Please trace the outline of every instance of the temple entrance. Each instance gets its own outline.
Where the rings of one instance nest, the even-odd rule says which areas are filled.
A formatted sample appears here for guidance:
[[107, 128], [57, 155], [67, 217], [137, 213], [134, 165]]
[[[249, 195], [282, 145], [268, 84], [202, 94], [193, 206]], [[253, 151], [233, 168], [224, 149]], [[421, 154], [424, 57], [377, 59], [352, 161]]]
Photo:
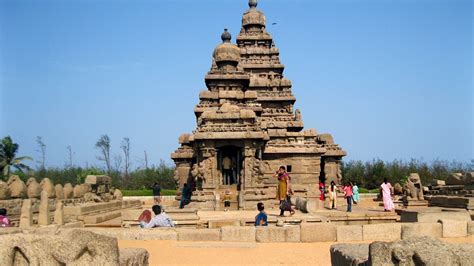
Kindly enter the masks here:
[[242, 164], [242, 149], [238, 147], [234, 146], [224, 146], [218, 149], [218, 168], [222, 175], [222, 185], [237, 185], [237, 189], [239, 189], [240, 179], [240, 175]]

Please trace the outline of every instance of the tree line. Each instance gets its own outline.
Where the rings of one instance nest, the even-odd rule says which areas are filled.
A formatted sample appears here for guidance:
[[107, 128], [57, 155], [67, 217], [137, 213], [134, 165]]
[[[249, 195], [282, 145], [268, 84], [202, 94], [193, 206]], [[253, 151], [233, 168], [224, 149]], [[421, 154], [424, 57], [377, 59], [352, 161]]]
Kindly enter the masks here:
[[423, 185], [429, 185], [433, 179], [444, 180], [452, 173], [458, 172], [463, 173], [474, 171], [474, 160], [468, 163], [455, 161], [435, 160], [429, 163], [422, 160], [414, 159], [406, 161], [402, 160], [384, 161], [379, 159], [366, 162], [358, 160], [352, 160], [342, 163], [341, 169], [344, 182], [347, 181], [356, 182], [359, 187], [370, 189], [378, 188], [385, 177], [391, 184], [398, 183], [403, 185], [407, 180], [410, 173], [418, 173], [421, 179]]
[[174, 173], [174, 167], [161, 160], [157, 165], [153, 164], [149, 164], [146, 151], [144, 151], [144, 163], [138, 167], [132, 169], [132, 164], [130, 155], [131, 143], [129, 137], [124, 137], [120, 145], [121, 154], [116, 154], [112, 156], [111, 151], [112, 146], [110, 137], [105, 134], [98, 139], [94, 146], [98, 151], [97, 160], [103, 164], [103, 167], [97, 166], [79, 166], [74, 164], [73, 157], [74, 153], [71, 146], [67, 146], [68, 157], [64, 167], [50, 167], [46, 166], [47, 146], [39, 135], [36, 139], [38, 158], [36, 167], [30, 167], [25, 161], [33, 161], [33, 158], [28, 156], [18, 156], [19, 145], [12, 140], [10, 136], [4, 137], [0, 143], [0, 179], [5, 180], [11, 175], [15, 174], [25, 181], [30, 177], [35, 177], [38, 181], [46, 177], [50, 178], [53, 182], [62, 184], [69, 183], [73, 185], [83, 183], [87, 175], [107, 175], [112, 177], [113, 186], [123, 189], [144, 189], [151, 188], [155, 182], [159, 183], [163, 189], [176, 189], [176, 182], [173, 177]]
[[[123, 138], [120, 146], [121, 154], [111, 156], [111, 140], [108, 135], [101, 135], [94, 146], [98, 151], [97, 160], [103, 163], [103, 167], [93, 166], [77, 166], [73, 161], [73, 153], [71, 145], [67, 147], [68, 155], [67, 162], [64, 167], [46, 167], [47, 146], [39, 136], [36, 140], [38, 147], [39, 158], [35, 169], [30, 167], [24, 162], [34, 160], [27, 156], [16, 156], [20, 146], [8, 136], [2, 139], [0, 143], [0, 174], [4, 181], [11, 174], [19, 175], [24, 181], [33, 175], [39, 180], [45, 177], [49, 178], [55, 183], [68, 183], [77, 184], [82, 183], [87, 175], [108, 175], [112, 177], [113, 185], [122, 189], [141, 189], [150, 188], [156, 181], [165, 189], [176, 189], [176, 182], [173, 177], [175, 168], [161, 160], [157, 165], [153, 164], [149, 165], [146, 150], [144, 154], [144, 163], [138, 167], [132, 169], [132, 163], [130, 158], [131, 142], [129, 138]], [[418, 173], [423, 184], [427, 185], [434, 179], [445, 180], [450, 173], [457, 172], [464, 173], [474, 171], [474, 160], [468, 163], [452, 161], [435, 160], [429, 163], [422, 160], [412, 159], [407, 161], [401, 160], [385, 161], [378, 159], [365, 162], [358, 160], [343, 161], [341, 167], [343, 181], [356, 182], [359, 187], [370, 189], [378, 188], [385, 177], [393, 184], [398, 183], [404, 184], [410, 173]]]

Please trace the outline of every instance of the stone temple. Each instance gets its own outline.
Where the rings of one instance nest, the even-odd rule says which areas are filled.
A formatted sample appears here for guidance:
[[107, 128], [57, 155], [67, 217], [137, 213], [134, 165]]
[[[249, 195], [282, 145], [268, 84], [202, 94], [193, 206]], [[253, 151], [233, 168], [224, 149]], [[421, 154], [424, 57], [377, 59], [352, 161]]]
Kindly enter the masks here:
[[192, 134], [182, 134], [179, 139], [180, 146], [171, 156], [176, 165], [175, 177], [181, 188], [185, 182], [194, 186], [191, 206], [211, 210], [220, 210], [222, 194], [228, 189], [231, 193], [233, 209], [255, 209], [257, 202], [273, 203], [275, 198], [277, 183], [274, 173], [281, 165], [285, 166], [291, 177], [292, 187], [296, 196], [310, 198], [319, 196], [318, 184], [320, 179], [327, 183], [333, 180], [340, 181], [341, 177], [340, 166], [341, 158], [347, 154], [333, 140], [331, 134], [320, 134], [314, 129], [305, 130], [300, 110], [294, 110], [295, 97], [292, 93], [290, 80], [283, 77], [284, 65], [280, 62], [278, 49], [266, 29], [266, 19], [263, 13], [257, 9], [257, 0], [250, 0], [248, 10], [243, 14], [241, 30], [236, 40], [237, 44], [231, 43], [231, 34], [225, 29], [221, 37], [223, 42], [214, 49], [211, 69], [205, 77], [206, 90], [199, 93], [199, 102], [194, 110], [198, 125]]

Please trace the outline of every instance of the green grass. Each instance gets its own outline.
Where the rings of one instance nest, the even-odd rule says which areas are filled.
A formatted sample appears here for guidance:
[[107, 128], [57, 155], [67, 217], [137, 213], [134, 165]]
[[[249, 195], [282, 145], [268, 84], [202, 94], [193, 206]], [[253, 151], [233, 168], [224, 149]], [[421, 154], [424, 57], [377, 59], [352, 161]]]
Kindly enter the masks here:
[[[144, 190], [122, 190], [123, 196], [153, 196], [153, 193], [151, 189], [150, 190], [146, 189], [142, 189]], [[176, 190], [166, 189], [162, 189], [161, 191], [161, 195], [164, 196], [172, 196], [176, 195]]]
[[359, 188], [359, 193], [379, 193], [380, 189], [378, 188], [373, 189]]

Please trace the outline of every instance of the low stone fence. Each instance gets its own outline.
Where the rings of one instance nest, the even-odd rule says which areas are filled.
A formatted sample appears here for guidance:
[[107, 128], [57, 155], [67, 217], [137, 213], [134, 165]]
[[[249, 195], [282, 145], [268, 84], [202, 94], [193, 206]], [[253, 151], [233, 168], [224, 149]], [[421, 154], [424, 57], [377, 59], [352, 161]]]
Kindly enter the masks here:
[[188, 241], [218, 241], [241, 242], [341, 242], [364, 241], [391, 241], [407, 239], [414, 237], [428, 236], [442, 238], [474, 236], [474, 222], [447, 220], [442, 220], [438, 223], [401, 223], [379, 224], [351, 225], [337, 225], [330, 223], [303, 223], [298, 225], [258, 227], [248, 226], [223, 226], [220, 228], [193, 229], [187, 228], [160, 228], [148, 229], [132, 228], [128, 229], [96, 228], [88, 228], [88, 230], [104, 235], [116, 237], [121, 240], [165, 240]]

